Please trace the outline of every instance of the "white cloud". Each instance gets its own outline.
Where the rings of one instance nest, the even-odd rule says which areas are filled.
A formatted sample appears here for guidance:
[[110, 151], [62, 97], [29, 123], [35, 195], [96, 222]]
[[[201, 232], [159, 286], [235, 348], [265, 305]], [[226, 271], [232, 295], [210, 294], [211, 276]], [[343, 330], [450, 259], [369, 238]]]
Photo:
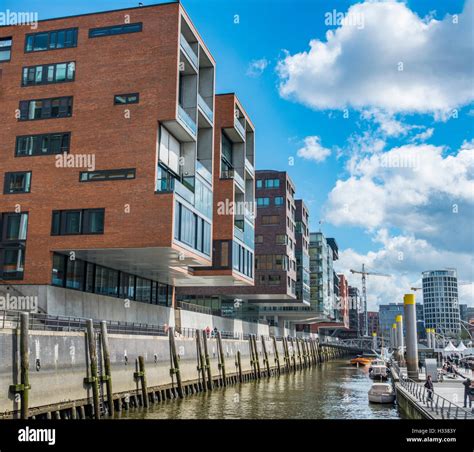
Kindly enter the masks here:
[[[430, 16], [421, 18], [411, 11], [405, 3], [388, 0], [383, 2], [369, 1], [352, 5], [347, 13], [364, 16], [364, 28], [360, 29], [349, 24], [327, 32], [325, 41], [315, 39], [311, 41], [309, 50], [287, 55], [276, 66], [280, 77], [280, 96], [298, 101], [315, 109], [340, 109], [351, 107], [361, 110], [375, 108], [391, 114], [400, 113], [431, 113], [445, 118], [447, 111], [470, 103], [474, 98], [472, 57], [474, 49], [472, 30], [473, 0], [467, 0], [464, 12], [458, 18], [448, 15], [439, 21]], [[391, 132], [389, 127], [389, 133], [403, 133], [396, 128]], [[403, 63], [403, 71], [398, 71], [399, 63]]]
[[[371, 251], [366, 254], [358, 253], [350, 248], [339, 252], [339, 259], [335, 264], [340, 271], [347, 275], [350, 284], [360, 288], [361, 284], [360, 275], [351, 275], [349, 269], [359, 269], [364, 263], [369, 271], [390, 274], [391, 278], [372, 276], [368, 275], [367, 284], [368, 309], [375, 309], [376, 305], [392, 302], [403, 302], [403, 294], [410, 293], [410, 287], [421, 287], [421, 271], [441, 269], [448, 267], [457, 268], [459, 280], [472, 280], [474, 259], [471, 253], [467, 250], [461, 253], [440, 250], [424, 240], [417, 239], [412, 235], [404, 235], [390, 236], [387, 230], [381, 229], [374, 234], [374, 241], [380, 248], [376, 251]], [[465, 286], [459, 285], [459, 297], [460, 303], [466, 303], [474, 307], [474, 300], [472, 286]], [[421, 302], [421, 292], [416, 292]]]
[[412, 137], [411, 141], [414, 142], [418, 141], [419, 142], [423, 142], [431, 138], [434, 132], [434, 128], [429, 128], [425, 130], [424, 131], [417, 134], [413, 137]]
[[391, 149], [386, 152], [374, 154], [353, 160], [349, 177], [344, 180], [338, 180], [330, 193], [323, 209], [325, 219], [337, 226], [356, 226], [372, 231], [382, 228], [396, 228], [406, 234], [412, 234], [435, 243], [437, 247], [452, 250], [470, 249], [474, 254], [474, 238], [471, 231], [474, 220], [474, 142], [465, 142], [457, 152], [444, 156], [444, 148], [425, 144], [411, 144]]
[[331, 150], [322, 146], [321, 141], [319, 136], [309, 136], [304, 139], [304, 147], [300, 148], [297, 152], [298, 156], [307, 160], [312, 160], [318, 162], [322, 162], [331, 154]]
[[246, 74], [251, 77], [259, 77], [265, 70], [268, 66], [269, 62], [266, 58], [262, 58], [262, 59], [253, 60], [249, 63]]

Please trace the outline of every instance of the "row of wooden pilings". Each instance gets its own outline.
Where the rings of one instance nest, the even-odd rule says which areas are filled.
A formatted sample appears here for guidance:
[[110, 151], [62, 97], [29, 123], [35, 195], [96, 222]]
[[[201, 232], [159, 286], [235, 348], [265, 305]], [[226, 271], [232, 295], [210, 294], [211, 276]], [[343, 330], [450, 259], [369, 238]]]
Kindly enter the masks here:
[[[107, 326], [105, 321], [100, 322], [100, 358], [97, 353], [97, 339], [92, 320], [88, 320], [85, 331], [88, 347], [89, 374], [84, 378], [84, 384], [89, 385], [92, 391], [92, 403], [89, 399], [74, 402], [66, 408], [52, 406], [44, 412], [37, 414], [30, 413], [28, 405], [28, 396], [31, 389], [29, 382], [29, 346], [28, 342], [29, 332], [29, 313], [21, 313], [19, 330], [20, 336], [20, 384], [11, 385], [9, 390], [20, 398], [20, 417], [24, 419], [33, 418], [56, 419], [81, 419], [90, 418], [99, 419], [104, 416], [111, 417], [117, 412], [140, 406], [147, 407], [152, 403], [188, 396], [200, 392], [212, 391], [217, 388], [298, 371], [344, 356], [347, 352], [343, 349], [322, 344], [317, 339], [285, 337], [277, 339], [274, 335], [270, 338], [273, 345], [274, 363], [270, 360], [264, 335], [260, 336], [263, 358], [261, 363], [257, 344], [259, 339], [255, 334], [248, 335], [251, 371], [243, 371], [241, 352], [237, 351], [235, 359], [236, 373], [226, 369], [221, 332], [216, 333], [219, 375], [212, 375], [208, 348], [207, 335], [204, 331], [196, 330], [196, 342], [199, 380], [182, 382], [180, 370], [180, 358], [176, 349], [174, 328], [170, 327], [168, 332], [171, 363], [170, 372], [173, 383], [152, 388], [148, 388], [144, 356], [138, 356], [134, 376], [141, 390], [125, 394], [114, 394], [109, 350]], [[282, 341], [283, 357], [279, 355], [277, 341]], [[100, 385], [105, 385], [106, 391], [105, 397], [101, 397]]]

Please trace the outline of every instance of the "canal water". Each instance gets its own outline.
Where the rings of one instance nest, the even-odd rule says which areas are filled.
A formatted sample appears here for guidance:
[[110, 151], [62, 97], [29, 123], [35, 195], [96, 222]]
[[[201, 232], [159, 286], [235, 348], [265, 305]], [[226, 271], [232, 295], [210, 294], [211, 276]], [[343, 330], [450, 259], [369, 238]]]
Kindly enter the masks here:
[[395, 405], [369, 404], [367, 394], [372, 384], [367, 368], [358, 368], [350, 365], [347, 360], [336, 360], [294, 373], [235, 385], [205, 393], [189, 396], [182, 400], [178, 399], [155, 404], [147, 409], [138, 409], [121, 413], [120, 418], [147, 419], [396, 419], [401, 418]]

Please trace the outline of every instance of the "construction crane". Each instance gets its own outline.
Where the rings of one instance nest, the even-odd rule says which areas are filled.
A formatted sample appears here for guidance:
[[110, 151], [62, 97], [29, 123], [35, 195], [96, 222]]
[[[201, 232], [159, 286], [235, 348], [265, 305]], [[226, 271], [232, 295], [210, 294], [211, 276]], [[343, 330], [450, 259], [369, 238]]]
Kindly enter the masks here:
[[365, 271], [365, 264], [362, 264], [362, 270], [356, 270], [350, 269], [351, 274], [361, 274], [362, 280], [362, 296], [364, 307], [364, 317], [363, 322], [364, 332], [364, 336], [368, 336], [368, 326], [367, 305], [366, 276], [374, 276], [391, 277], [391, 275]]

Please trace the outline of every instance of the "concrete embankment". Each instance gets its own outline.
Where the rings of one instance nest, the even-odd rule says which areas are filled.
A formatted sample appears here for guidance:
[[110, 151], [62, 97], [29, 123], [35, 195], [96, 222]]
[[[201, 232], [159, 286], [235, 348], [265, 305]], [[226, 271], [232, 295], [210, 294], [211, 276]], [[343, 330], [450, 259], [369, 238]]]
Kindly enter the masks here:
[[13, 418], [24, 416], [42, 418], [59, 418], [68, 419], [90, 417], [102, 417], [132, 406], [147, 405], [161, 400], [186, 396], [199, 391], [209, 391], [219, 387], [255, 379], [276, 376], [283, 372], [293, 372], [342, 355], [341, 350], [317, 343], [316, 339], [278, 338], [267, 336], [249, 335], [243, 339], [224, 339], [220, 337], [207, 337], [201, 330], [196, 330], [193, 337], [183, 337], [170, 328], [168, 336], [158, 336], [134, 334], [111, 334], [96, 324], [92, 334], [85, 331], [67, 332], [30, 330], [26, 332], [27, 351], [20, 352], [21, 344], [25, 345], [21, 329], [0, 329], [0, 417]]

